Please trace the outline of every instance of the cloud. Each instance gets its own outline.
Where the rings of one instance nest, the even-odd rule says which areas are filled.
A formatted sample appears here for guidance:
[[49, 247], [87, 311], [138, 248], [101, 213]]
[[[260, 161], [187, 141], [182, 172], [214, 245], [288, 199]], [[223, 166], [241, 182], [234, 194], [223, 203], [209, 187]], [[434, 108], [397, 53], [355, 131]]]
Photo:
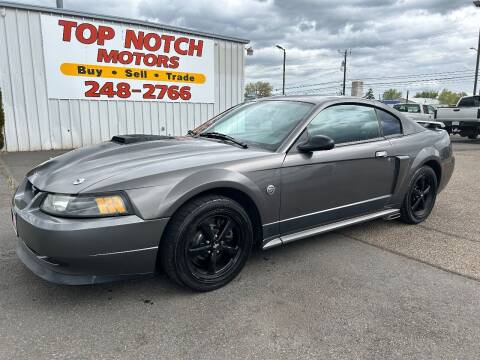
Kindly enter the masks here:
[[[311, 84], [330, 84], [298, 88], [293, 90], [315, 89], [319, 92], [334, 93], [339, 90], [342, 77], [340, 69], [342, 57], [338, 50], [351, 49], [347, 67], [349, 79], [374, 79], [367, 81], [377, 94], [390, 86], [414, 91], [430, 88], [440, 89], [444, 87], [470, 92], [473, 87], [473, 71], [475, 63], [475, 53], [468, 48], [477, 46], [480, 9], [475, 9], [470, 0], [254, 0], [191, 0], [187, 2], [166, 0], [80, 1], [64, 0], [66, 8], [148, 20], [157, 22], [250, 39], [255, 50], [253, 57], [247, 57], [246, 81], [267, 80], [277, 88], [281, 87], [282, 53], [274, 46], [279, 43], [287, 49], [287, 87], [303, 86]], [[43, 5], [52, 5], [53, 0], [38, 0], [32, 2]], [[412, 77], [399, 79], [395, 82], [390, 78], [408, 75]], [[428, 82], [414, 82], [424, 79], [441, 79]], [[410, 75], [435, 73], [431, 77]]]

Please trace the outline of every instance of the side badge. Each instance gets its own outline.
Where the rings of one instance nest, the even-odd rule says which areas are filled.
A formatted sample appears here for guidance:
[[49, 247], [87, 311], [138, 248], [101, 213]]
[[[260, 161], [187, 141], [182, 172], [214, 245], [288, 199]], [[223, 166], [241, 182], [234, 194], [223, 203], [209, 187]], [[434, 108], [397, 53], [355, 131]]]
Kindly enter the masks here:
[[73, 181], [73, 185], [78, 185], [82, 184], [85, 180], [84, 178], [79, 178]]
[[266, 189], [267, 194], [272, 195], [274, 194], [276, 189], [274, 185], [268, 185]]

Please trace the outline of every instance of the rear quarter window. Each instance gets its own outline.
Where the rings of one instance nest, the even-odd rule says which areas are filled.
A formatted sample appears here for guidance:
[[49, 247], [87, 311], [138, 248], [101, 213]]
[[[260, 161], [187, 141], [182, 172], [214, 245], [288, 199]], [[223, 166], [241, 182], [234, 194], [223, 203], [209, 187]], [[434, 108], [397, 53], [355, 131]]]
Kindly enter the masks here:
[[380, 109], [376, 109], [378, 120], [379, 118], [380, 125], [384, 136], [388, 137], [399, 136], [403, 134], [401, 122], [398, 118], [389, 113], [385, 111]]

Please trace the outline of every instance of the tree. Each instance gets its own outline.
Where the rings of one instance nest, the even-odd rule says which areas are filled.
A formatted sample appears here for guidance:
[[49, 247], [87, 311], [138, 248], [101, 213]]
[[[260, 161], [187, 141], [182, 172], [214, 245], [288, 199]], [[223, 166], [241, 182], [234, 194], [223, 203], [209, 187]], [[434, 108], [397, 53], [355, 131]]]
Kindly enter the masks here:
[[366, 99], [374, 100], [375, 98], [374, 93], [372, 88], [369, 88], [365, 96]]
[[464, 92], [456, 93], [451, 91], [447, 89], [443, 89], [439, 96], [438, 97], [440, 104], [446, 105], [450, 105], [452, 106], [457, 104], [458, 100], [462, 97], [468, 95]]
[[414, 98], [426, 98], [435, 99], [437, 98], [439, 94], [438, 91], [431, 90], [427, 90], [415, 94]]
[[392, 89], [394, 88], [386, 90], [383, 94], [383, 99], [386, 100], [394, 100], [398, 99], [402, 97], [402, 92], [398, 91], [400, 90], [394, 89]]
[[273, 88], [271, 84], [267, 82], [263, 81], [258, 81], [254, 83], [253, 82], [246, 84], [245, 89], [245, 96], [246, 98], [250, 98], [254, 97], [254, 98], [271, 96], [271, 95]]

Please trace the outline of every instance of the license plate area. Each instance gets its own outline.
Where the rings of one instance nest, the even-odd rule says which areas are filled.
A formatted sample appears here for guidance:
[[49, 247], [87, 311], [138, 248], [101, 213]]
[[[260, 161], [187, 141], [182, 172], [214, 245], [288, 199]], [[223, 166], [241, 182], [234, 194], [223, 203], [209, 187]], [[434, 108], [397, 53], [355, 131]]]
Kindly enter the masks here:
[[459, 126], [460, 124], [460, 122], [458, 121], [452, 121], [452, 126]]

